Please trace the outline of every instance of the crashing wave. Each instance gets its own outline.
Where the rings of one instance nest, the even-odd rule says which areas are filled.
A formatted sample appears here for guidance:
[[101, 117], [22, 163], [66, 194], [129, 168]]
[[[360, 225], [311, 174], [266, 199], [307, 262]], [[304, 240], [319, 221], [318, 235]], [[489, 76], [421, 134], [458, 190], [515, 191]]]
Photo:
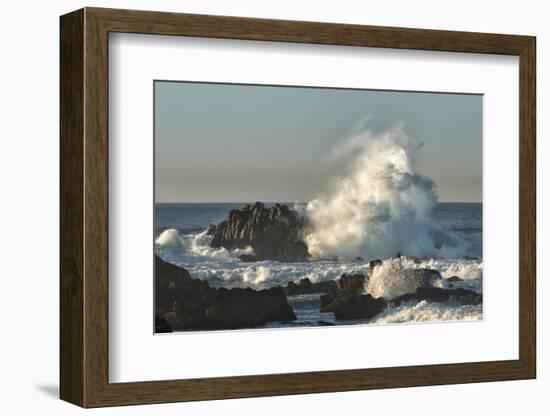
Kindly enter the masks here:
[[358, 256], [387, 258], [399, 252], [414, 256], [425, 257], [431, 256], [456, 257], [462, 253], [461, 241], [455, 236], [439, 228], [432, 219], [432, 212], [436, 205], [438, 197], [434, 183], [414, 170], [413, 157], [421, 145], [406, 135], [402, 128], [397, 127], [378, 134], [367, 130], [344, 141], [334, 152], [335, 156], [348, 167], [347, 172], [336, 179], [329, 190], [308, 204], [304, 212], [311, 227], [305, 238], [310, 254], [315, 258], [354, 258]]

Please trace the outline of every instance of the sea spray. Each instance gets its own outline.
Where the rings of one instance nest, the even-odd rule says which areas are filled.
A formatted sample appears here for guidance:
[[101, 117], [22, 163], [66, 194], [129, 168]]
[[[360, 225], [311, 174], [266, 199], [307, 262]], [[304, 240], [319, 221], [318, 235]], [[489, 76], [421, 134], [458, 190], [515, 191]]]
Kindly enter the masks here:
[[163, 231], [157, 238], [155, 242], [158, 248], [173, 254], [185, 254], [192, 257], [198, 257], [204, 259], [216, 258], [219, 259], [237, 259], [239, 255], [253, 253], [252, 247], [247, 247], [242, 249], [228, 250], [224, 248], [210, 248], [210, 242], [212, 237], [208, 235], [206, 230], [196, 234], [182, 235], [175, 229], [171, 228]]
[[163, 247], [175, 249], [181, 249], [183, 246], [183, 242], [177, 230], [172, 228], [163, 231], [157, 238], [155, 241], [156, 244]]
[[369, 279], [366, 281], [365, 292], [376, 298], [382, 298], [390, 300], [402, 295], [415, 292], [419, 287], [430, 287], [437, 283], [441, 278], [441, 274], [433, 269], [429, 269], [416, 267], [407, 267], [412, 261], [399, 258], [395, 258], [386, 260], [380, 265], [371, 270]]
[[334, 157], [346, 162], [347, 170], [343, 175], [337, 177], [326, 192], [308, 203], [305, 211], [310, 227], [305, 236], [310, 255], [315, 259], [336, 257], [346, 259], [361, 256], [367, 258], [388, 258], [399, 252], [415, 256], [431, 256], [454, 257], [460, 254], [462, 249], [458, 238], [442, 230], [433, 223], [431, 215], [438, 199], [434, 183], [428, 178], [421, 175], [414, 169], [413, 156], [422, 145], [408, 136], [400, 126], [378, 133], [367, 129], [343, 141], [333, 152]]

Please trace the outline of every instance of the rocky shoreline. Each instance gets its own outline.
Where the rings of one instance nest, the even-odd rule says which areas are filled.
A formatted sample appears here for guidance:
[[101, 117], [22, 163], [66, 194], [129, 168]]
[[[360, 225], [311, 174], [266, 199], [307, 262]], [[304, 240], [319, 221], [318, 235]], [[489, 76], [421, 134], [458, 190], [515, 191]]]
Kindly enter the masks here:
[[[291, 322], [296, 320], [296, 315], [288, 301], [288, 297], [313, 294], [320, 294], [320, 312], [332, 312], [336, 320], [370, 320], [389, 307], [395, 307], [407, 302], [452, 302], [462, 305], [474, 305], [482, 303], [482, 295], [470, 290], [452, 287], [462, 279], [455, 277], [444, 279], [438, 271], [430, 269], [404, 269], [396, 271], [414, 280], [417, 286], [415, 291], [387, 299], [382, 297], [374, 297], [365, 291], [370, 278], [368, 274], [343, 274], [335, 280], [314, 283], [305, 278], [295, 282], [290, 282], [285, 286], [275, 286], [268, 289], [256, 290], [249, 288], [212, 288], [207, 281], [192, 278], [186, 269], [166, 262], [156, 256], [155, 262], [156, 282], [156, 301], [155, 305], [156, 323], [156, 332], [166, 332], [192, 330], [203, 330], [257, 328], [273, 322]], [[384, 263], [380, 260], [374, 260], [371, 264], [373, 270]], [[449, 288], [440, 287], [444, 280]]]
[[197, 279], [193, 279], [187, 270], [166, 262], [155, 255], [155, 300], [156, 332], [167, 332], [189, 330], [235, 329], [261, 327], [270, 322], [286, 322], [295, 320], [296, 316], [288, 303], [283, 290], [279, 287], [261, 290], [235, 288], [231, 289], [211, 287], [208, 282]]

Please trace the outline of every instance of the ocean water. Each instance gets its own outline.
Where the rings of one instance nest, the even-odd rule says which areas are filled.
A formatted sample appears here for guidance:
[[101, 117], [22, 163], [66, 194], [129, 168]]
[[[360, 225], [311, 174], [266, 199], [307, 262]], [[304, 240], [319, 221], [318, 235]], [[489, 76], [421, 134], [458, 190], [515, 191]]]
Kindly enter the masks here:
[[[285, 285], [290, 281], [296, 281], [306, 277], [313, 282], [336, 279], [343, 273], [369, 273], [369, 260], [379, 257], [385, 260], [391, 256], [379, 256], [373, 252], [364, 253], [356, 250], [376, 250], [376, 244], [354, 246], [353, 255], [307, 262], [287, 263], [268, 261], [244, 264], [237, 257], [246, 252], [252, 252], [251, 248], [229, 252], [224, 249], [211, 249], [209, 245], [211, 238], [204, 233], [209, 224], [217, 224], [227, 218], [230, 210], [240, 208], [246, 203], [160, 203], [155, 205], [155, 252], [167, 261], [185, 267], [193, 277], [209, 281], [212, 286], [264, 288], [277, 285]], [[429, 268], [438, 270], [444, 279], [438, 284], [443, 287], [461, 287], [482, 293], [482, 203], [438, 203], [430, 214], [429, 230], [435, 230], [453, 241], [453, 251], [433, 250], [433, 254], [413, 257], [403, 251], [400, 266], [410, 268]], [[333, 314], [319, 312], [319, 295], [289, 296], [289, 301], [299, 320], [288, 324], [271, 323], [269, 327], [290, 326], [312, 326], [338, 324], [385, 323], [461, 320], [482, 320], [482, 305], [463, 305], [422, 302], [407, 304], [388, 309], [369, 321], [335, 321]], [[395, 277], [389, 273], [378, 276], [371, 289], [375, 293], [401, 293], [415, 289], [395, 281]], [[305, 204], [285, 203], [300, 212], [305, 212]], [[464, 280], [448, 285], [446, 278], [457, 276]], [[394, 243], [405, 236], [399, 235]], [[360, 254], [363, 259], [357, 259], [356, 254]]]

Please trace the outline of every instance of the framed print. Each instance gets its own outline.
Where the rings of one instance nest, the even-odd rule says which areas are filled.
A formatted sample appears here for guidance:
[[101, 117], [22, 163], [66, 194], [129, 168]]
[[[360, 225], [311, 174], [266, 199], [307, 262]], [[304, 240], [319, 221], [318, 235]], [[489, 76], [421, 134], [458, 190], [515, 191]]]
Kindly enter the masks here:
[[535, 232], [535, 37], [90, 8], [61, 16], [61, 399], [85, 407], [92, 407], [525, 379], [536, 377]]

